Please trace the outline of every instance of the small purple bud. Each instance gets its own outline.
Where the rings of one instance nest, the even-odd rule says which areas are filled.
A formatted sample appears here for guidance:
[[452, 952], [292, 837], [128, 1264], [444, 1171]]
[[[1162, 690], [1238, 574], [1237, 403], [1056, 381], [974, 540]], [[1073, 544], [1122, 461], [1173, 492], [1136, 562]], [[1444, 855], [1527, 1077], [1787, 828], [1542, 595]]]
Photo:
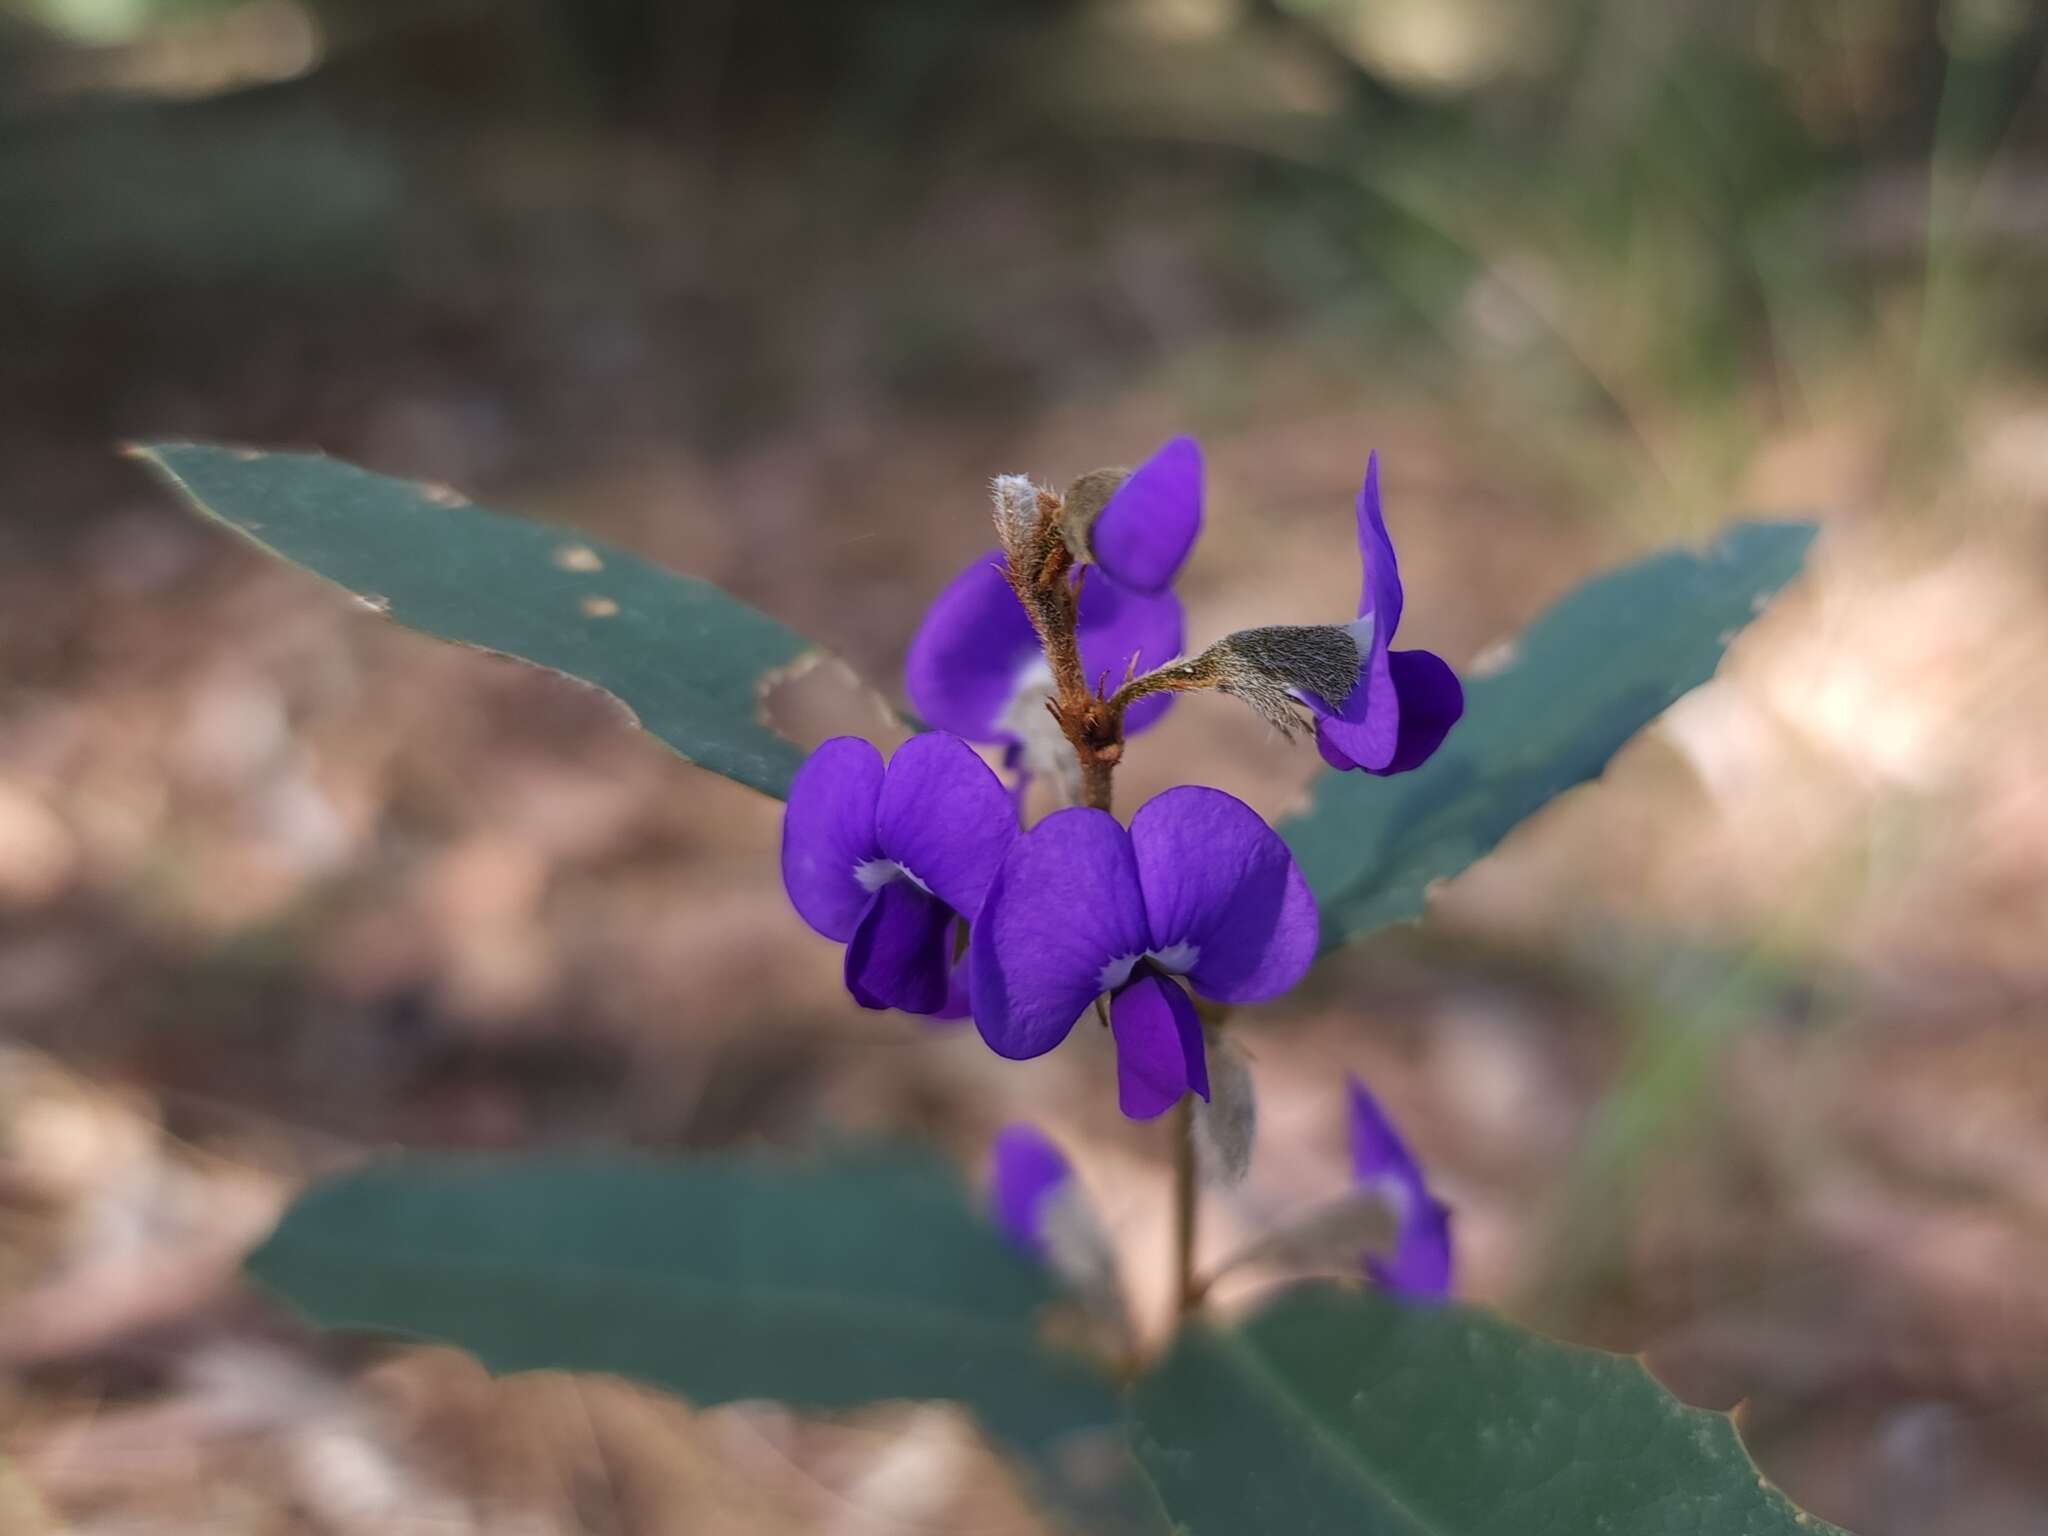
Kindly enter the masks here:
[[1381, 1195], [1396, 1216], [1396, 1238], [1391, 1255], [1365, 1254], [1362, 1267], [1382, 1287], [1415, 1300], [1446, 1297], [1451, 1291], [1453, 1264], [1449, 1209], [1429, 1193], [1419, 1164], [1377, 1101], [1355, 1077], [1348, 1082], [1351, 1153], [1354, 1185]]
[[1007, 1126], [997, 1133], [992, 1145], [990, 1180], [990, 1207], [997, 1226], [1016, 1247], [1044, 1263], [1049, 1257], [1046, 1230], [1048, 1204], [1073, 1184], [1073, 1169], [1059, 1149], [1035, 1126], [1021, 1122]]

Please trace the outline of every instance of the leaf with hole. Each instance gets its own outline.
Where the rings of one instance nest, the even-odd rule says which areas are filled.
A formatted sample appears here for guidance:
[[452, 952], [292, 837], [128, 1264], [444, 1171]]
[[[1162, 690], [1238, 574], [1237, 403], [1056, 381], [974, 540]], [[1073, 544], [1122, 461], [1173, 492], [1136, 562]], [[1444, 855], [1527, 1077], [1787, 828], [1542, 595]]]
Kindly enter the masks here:
[[778, 680], [823, 658], [817, 647], [779, 622], [706, 582], [673, 573], [598, 541], [485, 510], [448, 491], [376, 474], [324, 456], [163, 442], [134, 450], [199, 510], [282, 558], [334, 583], [396, 621], [439, 638], [494, 651], [583, 680], [605, 691], [632, 711], [640, 725], [694, 763], [779, 798], [806, 751], [765, 722], [762, 697]]

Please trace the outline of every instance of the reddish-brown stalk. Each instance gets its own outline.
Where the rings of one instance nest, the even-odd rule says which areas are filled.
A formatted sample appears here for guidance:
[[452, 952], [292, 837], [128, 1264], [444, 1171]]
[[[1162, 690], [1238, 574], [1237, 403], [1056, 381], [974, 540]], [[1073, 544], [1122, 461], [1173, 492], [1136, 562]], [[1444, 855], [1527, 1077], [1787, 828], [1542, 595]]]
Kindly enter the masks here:
[[[1005, 573], [1036, 631], [1053, 680], [1053, 697], [1046, 703], [1079, 761], [1080, 803], [1109, 813], [1113, 803], [1113, 776], [1124, 750], [1123, 716], [1129, 703], [1153, 693], [1214, 687], [1214, 679], [1185, 665], [1125, 679], [1113, 696], [1089, 686], [1080, 655], [1077, 633], [1078, 600], [1087, 569], [1075, 570], [1075, 558], [1062, 529], [1063, 498], [1040, 489], [1030, 526], [1019, 527], [999, 508], [996, 521], [1005, 552]], [[1185, 1099], [1171, 1116], [1174, 1171], [1174, 1251], [1173, 1296], [1176, 1315], [1185, 1315], [1199, 1305], [1200, 1295], [1194, 1276], [1197, 1189], [1192, 1104]]]

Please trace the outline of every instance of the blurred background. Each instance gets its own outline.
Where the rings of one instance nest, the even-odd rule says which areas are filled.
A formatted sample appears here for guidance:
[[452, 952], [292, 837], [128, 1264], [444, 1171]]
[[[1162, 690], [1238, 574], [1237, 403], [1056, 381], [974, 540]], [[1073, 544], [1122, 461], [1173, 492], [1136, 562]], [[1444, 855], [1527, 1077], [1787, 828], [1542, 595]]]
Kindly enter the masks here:
[[[1469, 663], [1586, 575], [1745, 515], [1814, 515], [1824, 527], [1810, 574], [1737, 643], [1719, 679], [1437, 896], [1430, 920], [1352, 949], [1243, 1025], [1262, 1100], [1253, 1178], [1204, 1211], [1211, 1256], [1342, 1185], [1344, 1071], [1385, 1098], [1457, 1212], [1464, 1293], [1558, 1335], [1638, 1351], [1689, 1400], [1739, 1410], [1759, 1463], [1801, 1503], [1866, 1535], [2048, 1529], [2048, 262], [2048, 12], [2005, 0], [0, 0], [0, 1531], [53, 1532], [1030, 1532], [1044, 1527], [956, 1414], [895, 1407], [825, 1424], [759, 1408], [701, 1412], [613, 1382], [486, 1378], [456, 1354], [317, 1345], [236, 1286], [233, 1265], [302, 1180], [383, 1147], [803, 1145], [844, 1131], [913, 1131], [975, 1166], [995, 1124], [1052, 1108], [1155, 1316], [1167, 1271], [1163, 1137], [1118, 1118], [1095, 1031], [1027, 1066], [844, 998], [837, 955], [786, 910], [772, 861], [778, 806], [679, 763], [580, 690], [398, 631], [199, 524], [116, 452], [125, 437], [185, 435], [320, 449], [590, 531], [722, 584], [830, 645], [888, 692], [928, 596], [988, 540], [988, 476], [1068, 477], [1194, 430], [1211, 460], [1209, 528], [1183, 583], [1192, 634], [1353, 611], [1351, 493], [1377, 447], [1408, 586], [1405, 639]], [[1315, 766], [1239, 710], [1197, 698], [1134, 746], [1120, 796], [1199, 778], [1282, 812]]]

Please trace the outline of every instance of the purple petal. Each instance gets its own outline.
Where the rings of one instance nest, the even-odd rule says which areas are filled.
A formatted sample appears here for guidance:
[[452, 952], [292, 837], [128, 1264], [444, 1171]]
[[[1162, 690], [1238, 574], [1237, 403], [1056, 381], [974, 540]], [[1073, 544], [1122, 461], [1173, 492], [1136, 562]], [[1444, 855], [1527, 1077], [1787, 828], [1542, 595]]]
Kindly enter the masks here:
[[1433, 755], [1463, 713], [1464, 701], [1461, 683], [1449, 665], [1433, 653], [1418, 650], [1388, 652], [1374, 662], [1385, 674], [1360, 682], [1340, 714], [1325, 714], [1317, 721], [1316, 744], [1327, 763], [1339, 770], [1361, 769], [1385, 777], [1414, 769]]
[[1198, 1015], [1184, 990], [1174, 981], [1148, 968], [1115, 994], [1111, 1006], [1111, 1026], [1116, 1046], [1120, 1110], [1130, 1119], [1152, 1119], [1176, 1104], [1191, 1089], [1207, 1100], [1209, 1092], [1205, 1053]]
[[990, 1180], [990, 1207], [997, 1226], [1017, 1247], [1042, 1260], [1046, 1257], [1044, 1226], [1046, 1206], [1073, 1178], [1071, 1166], [1056, 1146], [1033, 1125], [1018, 1123], [1001, 1129], [993, 1140]]
[[1464, 699], [1461, 683], [1450, 665], [1432, 652], [1420, 650], [1390, 652], [1388, 658], [1394, 687], [1398, 696], [1398, 740], [1393, 756], [1385, 766], [1372, 771], [1384, 776], [1410, 771], [1431, 757], [1463, 714]]
[[1362, 587], [1358, 616], [1373, 615], [1375, 622], [1374, 646], [1382, 652], [1390, 645], [1403, 613], [1403, 590], [1394, 549], [1384, 522], [1380, 497], [1377, 452], [1369, 455], [1368, 464], [1356, 505], [1357, 532], [1362, 568]]
[[[1180, 653], [1184, 644], [1184, 614], [1179, 600], [1170, 592], [1150, 595], [1097, 578], [1083, 581], [1076, 632], [1086, 680], [1092, 687], [1106, 676], [1108, 690], [1115, 690], [1134, 661], [1139, 672], [1157, 667]], [[1139, 701], [1127, 710], [1123, 721], [1126, 734], [1134, 734], [1156, 723], [1173, 701], [1171, 695], [1160, 694]]]
[[1325, 760], [1340, 770], [1363, 767], [1377, 772], [1392, 760], [1399, 746], [1400, 698], [1392, 676], [1390, 653], [1376, 619], [1360, 656], [1360, 675], [1350, 694], [1335, 707], [1311, 693], [1303, 696], [1317, 716], [1317, 745]]
[[1012, 739], [1003, 748], [1002, 761], [1003, 771], [1009, 775], [1009, 792], [1014, 812], [1021, 824], [1024, 815], [1027, 798], [1034, 776], [1025, 764], [1025, 751], [1022, 743]]
[[1413, 1300], [1433, 1300], [1449, 1296], [1453, 1282], [1453, 1261], [1449, 1209], [1427, 1195], [1403, 1224], [1395, 1253], [1389, 1257], [1367, 1256], [1365, 1267], [1376, 1283]]
[[[952, 1023], [969, 1017], [971, 1010], [969, 989], [970, 967], [968, 954], [962, 949], [949, 969], [947, 996], [944, 1004], [929, 1016], [934, 1020]], [[951, 955], [955, 950], [955, 930], [949, 929], [946, 940], [947, 952]]]
[[915, 711], [930, 724], [977, 742], [1005, 739], [998, 722], [1015, 694], [1020, 677], [1041, 659], [1039, 643], [1024, 610], [1004, 578], [1002, 553], [993, 549], [974, 559], [930, 605], [911, 644], [905, 666], [905, 689]]
[[793, 778], [783, 822], [781, 864], [785, 888], [799, 915], [817, 932], [842, 943], [851, 938], [871, 895], [854, 876], [857, 866], [882, 856], [876, 830], [876, 809], [884, 778], [881, 755], [871, 743], [852, 736], [827, 739], [812, 753]]
[[937, 731], [915, 736], [898, 747], [888, 765], [875, 813], [876, 831], [885, 856], [896, 861], [950, 907], [971, 920], [979, 910], [988, 885], [1018, 832], [1017, 813], [1010, 795], [991, 768], [960, 737]]
[[1323, 720], [1319, 718], [1316, 725], [1315, 741], [1319, 754], [1330, 767], [1339, 772], [1357, 770], [1360, 765], [1332, 742], [1325, 732]]
[[1317, 697], [1306, 700], [1318, 716], [1317, 746], [1327, 762], [1341, 770], [1361, 767], [1374, 772], [1387, 771], [1399, 748], [1400, 702], [1389, 664], [1389, 648], [1401, 615], [1403, 596], [1396, 558], [1381, 512], [1377, 454], [1370, 455], [1355, 514], [1363, 576], [1357, 617], [1372, 620], [1369, 638], [1361, 654], [1360, 677], [1349, 695], [1335, 706]]
[[1423, 1186], [1419, 1166], [1378, 1101], [1357, 1078], [1348, 1078], [1350, 1152], [1353, 1182], [1364, 1185], [1389, 1175], [1418, 1190]]
[[1146, 593], [1163, 592], [1179, 569], [1199, 532], [1202, 515], [1202, 463], [1199, 447], [1191, 437], [1178, 437], [1169, 441], [1129, 476], [1098, 514], [1088, 537], [1094, 562], [1118, 584]]
[[1285, 844], [1248, 805], [1221, 791], [1201, 786], [1182, 786], [1153, 797], [1132, 818], [1130, 833], [1156, 950], [1190, 944], [1198, 951], [1186, 972], [1199, 993], [1222, 1002], [1255, 1001], [1282, 993], [1297, 982], [1315, 956], [1318, 932], [1316, 903]]
[[949, 929], [955, 915], [945, 904], [906, 880], [896, 879], [880, 887], [862, 916], [845, 952], [846, 987], [863, 1007], [894, 1008], [911, 1014], [935, 1014], [947, 1004], [951, 954]]
[[1338, 769], [1362, 768], [1376, 772], [1385, 771], [1398, 752], [1400, 732], [1400, 701], [1392, 678], [1390, 655], [1375, 644], [1363, 660], [1359, 682], [1339, 708], [1331, 709], [1317, 698], [1307, 700], [1317, 714], [1317, 744], [1326, 761]]
[[1013, 844], [989, 892], [970, 939], [972, 1013], [985, 1041], [1000, 1055], [1021, 1060], [1053, 1049], [1104, 987], [1102, 971], [1111, 961], [1143, 954], [1152, 945], [1130, 837], [1110, 814], [1089, 808], [1069, 808], [1046, 817]]
[[1452, 1265], [1448, 1210], [1429, 1194], [1419, 1165], [1375, 1098], [1355, 1077], [1348, 1082], [1352, 1172], [1355, 1185], [1384, 1190], [1395, 1209], [1398, 1221], [1395, 1252], [1389, 1257], [1367, 1256], [1364, 1266], [1380, 1283], [1415, 1296], [1448, 1294]]

